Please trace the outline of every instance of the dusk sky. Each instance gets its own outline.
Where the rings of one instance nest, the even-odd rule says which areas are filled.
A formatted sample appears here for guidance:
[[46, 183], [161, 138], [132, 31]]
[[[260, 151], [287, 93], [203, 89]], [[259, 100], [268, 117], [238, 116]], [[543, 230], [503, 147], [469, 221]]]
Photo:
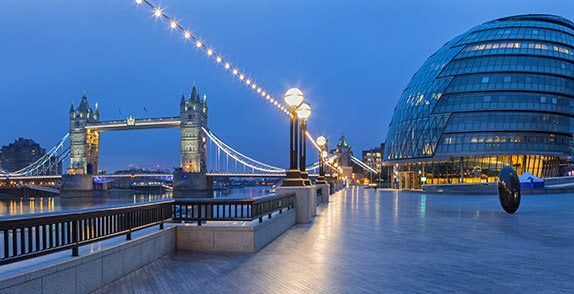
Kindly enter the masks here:
[[[0, 15], [1, 56], [0, 77], [0, 145], [6, 145], [21, 137], [34, 139], [48, 150], [68, 132], [68, 111], [72, 100], [77, 107], [84, 90], [92, 107], [97, 101], [102, 120], [124, 119], [131, 115], [137, 118], [178, 116], [182, 90], [189, 96], [194, 80], [202, 95], [206, 93], [209, 106], [209, 128], [237, 150], [255, 159], [277, 166], [288, 167], [288, 118], [241, 83], [212, 58], [199, 50], [178, 31], [171, 30], [167, 22], [156, 19], [151, 8], [131, 0], [69, 1], [4, 0]], [[394, 107], [411, 77], [427, 58], [449, 40], [477, 25], [497, 18], [526, 13], [550, 13], [574, 20], [574, 4], [573, 0], [400, 1], [307, 1], [151, 0], [176, 20], [277, 98], [292, 86], [301, 88], [313, 110], [308, 129], [314, 136], [325, 135], [333, 147], [343, 132], [356, 155], [360, 158], [361, 150], [377, 146], [384, 141]], [[179, 129], [102, 133], [100, 143], [100, 168], [110, 171], [127, 168], [129, 164], [150, 165], [170, 168], [179, 165]]]

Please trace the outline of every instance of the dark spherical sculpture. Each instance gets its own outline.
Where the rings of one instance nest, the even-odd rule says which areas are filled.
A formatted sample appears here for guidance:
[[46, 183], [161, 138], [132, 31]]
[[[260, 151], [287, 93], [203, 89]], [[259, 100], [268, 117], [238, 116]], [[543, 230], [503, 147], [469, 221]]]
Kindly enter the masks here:
[[515, 212], [519, 207], [521, 194], [520, 191], [520, 182], [517, 174], [515, 170], [510, 166], [505, 166], [500, 170], [498, 178], [498, 194], [501, 205], [506, 212], [511, 214]]

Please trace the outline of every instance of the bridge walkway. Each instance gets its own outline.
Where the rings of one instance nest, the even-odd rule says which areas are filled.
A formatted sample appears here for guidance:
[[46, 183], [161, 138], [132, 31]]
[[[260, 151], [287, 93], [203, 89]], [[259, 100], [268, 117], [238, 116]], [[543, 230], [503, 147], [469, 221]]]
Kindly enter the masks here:
[[571, 195], [525, 196], [517, 215], [508, 215], [502, 211], [496, 195], [480, 196], [435, 195], [383, 190], [364, 190], [360, 188], [349, 188], [331, 196], [331, 202], [321, 204], [313, 225], [297, 225], [256, 254], [174, 252], [98, 290], [97, 293], [315, 293], [460, 292], [567, 292], [574, 289], [574, 272], [570, 269], [574, 261], [574, 236], [571, 232], [571, 225], [574, 221], [574, 199]]

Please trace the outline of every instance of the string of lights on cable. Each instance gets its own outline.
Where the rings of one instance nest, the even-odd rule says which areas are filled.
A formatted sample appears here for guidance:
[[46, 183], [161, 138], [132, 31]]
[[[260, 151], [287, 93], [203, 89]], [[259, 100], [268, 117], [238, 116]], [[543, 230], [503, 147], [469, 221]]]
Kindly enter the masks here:
[[179, 29], [182, 33], [185, 39], [190, 39], [195, 41], [195, 46], [200, 49], [203, 49], [207, 55], [214, 58], [218, 64], [219, 64], [235, 76], [241, 81], [245, 83], [245, 85], [254, 91], [287, 115], [291, 113], [277, 100], [273, 98], [270, 94], [249, 78], [247, 74], [246, 74], [236, 67], [232, 65], [229, 61], [225, 59], [188, 30], [184, 28], [172, 18], [162, 11], [160, 7], [154, 5], [146, 0], [136, 0], [137, 5], [144, 3], [152, 8], [154, 17], [162, 17], [169, 22], [171, 29]]
[[[283, 106], [281, 102], [273, 97], [259, 85], [247, 77], [249, 76], [235, 66], [233, 66], [229, 60], [225, 59], [202, 41], [188, 30], [184, 28], [172, 18], [165, 13], [161, 8], [151, 3], [147, 0], [135, 0], [137, 4], [142, 4], [144, 3], [151, 8], [155, 17], [159, 18], [161, 17], [169, 23], [171, 29], [177, 29], [181, 31], [185, 39], [190, 39], [194, 41], [197, 48], [204, 50], [207, 55], [215, 59], [217, 63], [223, 67], [234, 76], [238, 78], [240, 81], [244, 82], [246, 86], [255, 92], [288, 116], [292, 115], [288, 109]], [[317, 150], [321, 150], [312, 137], [308, 132], [305, 133]]]

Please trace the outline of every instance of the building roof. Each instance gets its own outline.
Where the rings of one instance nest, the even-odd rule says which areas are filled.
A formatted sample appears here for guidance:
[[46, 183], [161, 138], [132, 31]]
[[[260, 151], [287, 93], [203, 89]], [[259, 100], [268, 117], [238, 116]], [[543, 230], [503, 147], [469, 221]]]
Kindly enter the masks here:
[[337, 146], [349, 147], [350, 146], [347, 142], [345, 137], [343, 133], [342, 135], [338, 142]]
[[82, 97], [81, 102], [78, 108], [77, 107], [77, 111], [83, 112], [87, 112], [91, 110], [90, 109], [85, 92]]

